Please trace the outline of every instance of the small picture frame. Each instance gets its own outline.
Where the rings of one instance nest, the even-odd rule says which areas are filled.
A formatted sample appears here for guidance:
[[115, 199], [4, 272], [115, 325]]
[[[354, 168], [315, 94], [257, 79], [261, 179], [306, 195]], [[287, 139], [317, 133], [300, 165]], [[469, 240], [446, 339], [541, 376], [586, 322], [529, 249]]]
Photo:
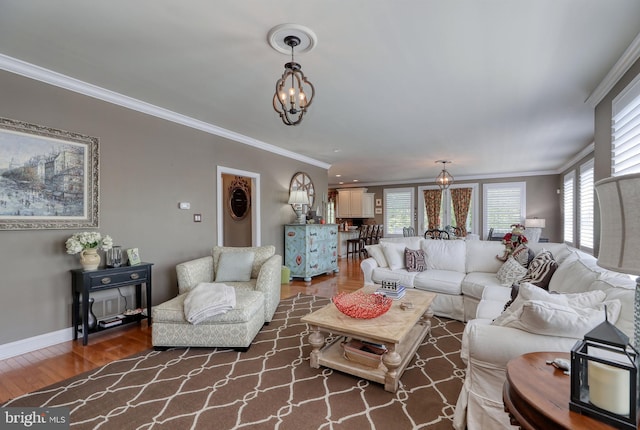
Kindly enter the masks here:
[[375, 208], [375, 214], [377, 215], [381, 215], [382, 213], [382, 208], [377, 208], [379, 207]]
[[138, 248], [129, 248], [131, 249], [127, 249], [127, 253], [129, 265], [132, 266], [137, 265], [141, 263], [141, 261]]
[[375, 198], [375, 206], [378, 207], [382, 206], [382, 200], [381, 198], [377, 198], [376, 200]]

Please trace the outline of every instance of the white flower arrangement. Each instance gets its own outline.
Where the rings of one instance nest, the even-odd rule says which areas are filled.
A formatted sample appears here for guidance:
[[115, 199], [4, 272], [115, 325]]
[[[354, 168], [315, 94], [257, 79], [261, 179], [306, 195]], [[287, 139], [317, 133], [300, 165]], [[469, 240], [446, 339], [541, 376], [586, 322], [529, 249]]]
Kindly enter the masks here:
[[112, 238], [106, 234], [103, 238], [99, 232], [80, 232], [82, 233], [77, 233], [70, 237], [66, 242], [67, 254], [76, 254], [82, 252], [82, 250], [92, 248], [97, 248], [99, 247], [105, 251], [112, 248], [113, 244]]

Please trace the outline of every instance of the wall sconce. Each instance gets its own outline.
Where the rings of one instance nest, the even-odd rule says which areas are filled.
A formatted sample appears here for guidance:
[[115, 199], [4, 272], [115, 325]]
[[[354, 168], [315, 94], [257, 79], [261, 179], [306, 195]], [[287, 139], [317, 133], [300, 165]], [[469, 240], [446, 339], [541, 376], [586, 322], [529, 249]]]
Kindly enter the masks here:
[[306, 224], [306, 217], [303, 213], [303, 205], [309, 205], [309, 200], [307, 192], [304, 190], [294, 190], [290, 192], [288, 204], [290, 204], [296, 214], [296, 224]]

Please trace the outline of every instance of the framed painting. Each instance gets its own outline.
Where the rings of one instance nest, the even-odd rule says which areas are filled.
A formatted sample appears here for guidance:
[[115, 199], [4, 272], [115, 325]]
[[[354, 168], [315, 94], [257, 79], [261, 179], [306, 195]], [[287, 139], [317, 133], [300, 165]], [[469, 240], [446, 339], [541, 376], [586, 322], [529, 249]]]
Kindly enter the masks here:
[[0, 118], [0, 230], [53, 229], [75, 229], [99, 226], [99, 147], [97, 138], [84, 135], [4, 118]]

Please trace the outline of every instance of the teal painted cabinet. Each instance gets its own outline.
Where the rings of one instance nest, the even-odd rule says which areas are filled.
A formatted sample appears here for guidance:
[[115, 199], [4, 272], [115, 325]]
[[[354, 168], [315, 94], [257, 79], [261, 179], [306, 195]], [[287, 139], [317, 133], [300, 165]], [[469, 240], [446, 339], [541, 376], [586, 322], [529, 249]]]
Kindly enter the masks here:
[[331, 272], [338, 272], [338, 224], [290, 224], [285, 226], [285, 264], [291, 271], [291, 278], [303, 278], [307, 282], [314, 276]]

